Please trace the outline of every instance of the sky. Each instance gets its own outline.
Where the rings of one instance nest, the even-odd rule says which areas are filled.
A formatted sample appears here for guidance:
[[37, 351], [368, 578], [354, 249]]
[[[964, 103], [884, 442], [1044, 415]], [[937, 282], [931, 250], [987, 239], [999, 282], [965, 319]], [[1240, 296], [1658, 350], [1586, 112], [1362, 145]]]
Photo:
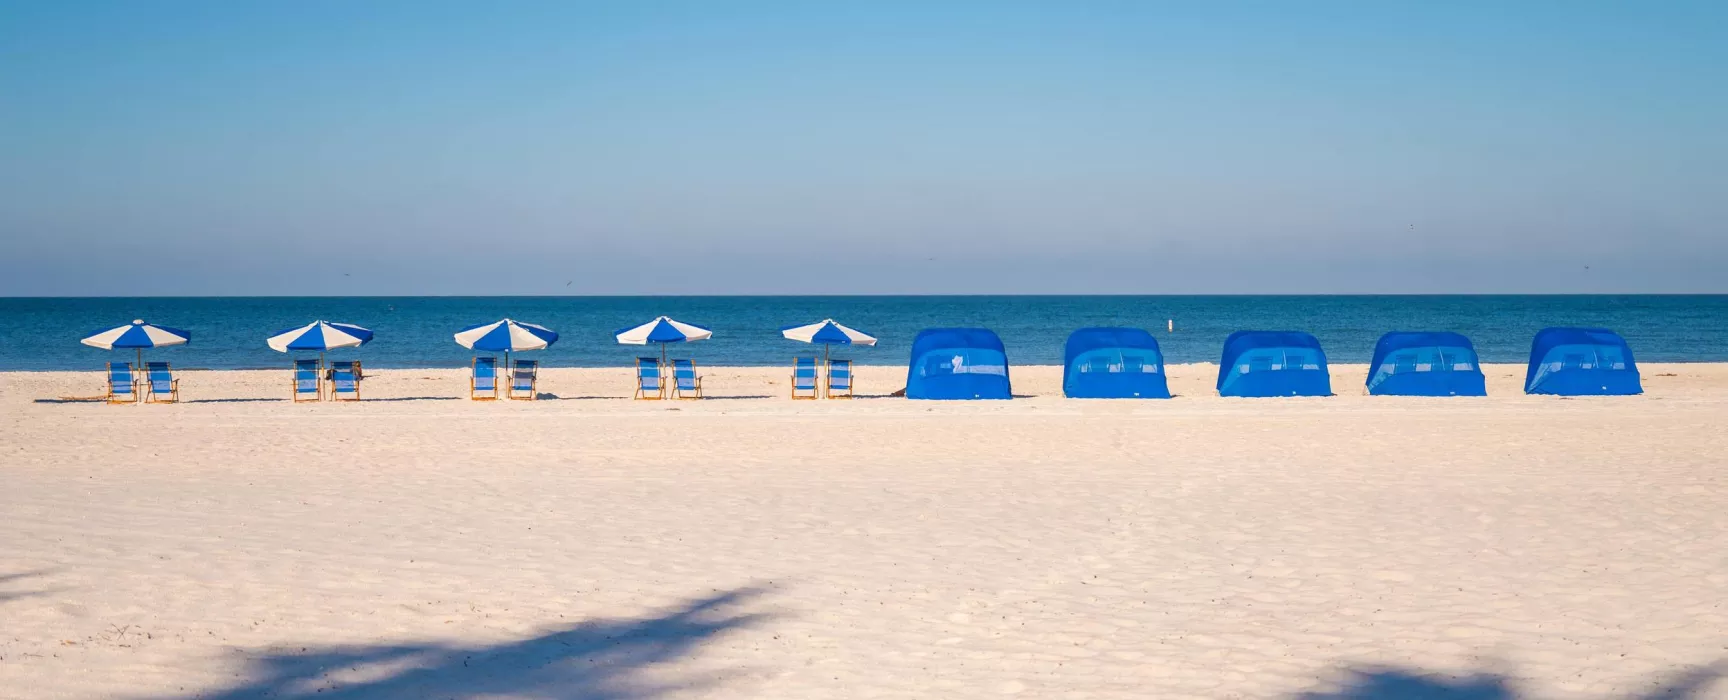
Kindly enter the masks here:
[[414, 1], [131, 2], [0, 0], [0, 296], [562, 294], [1728, 293], [1728, 3], [1552, 1], [1360, 2], [1076, 2]]

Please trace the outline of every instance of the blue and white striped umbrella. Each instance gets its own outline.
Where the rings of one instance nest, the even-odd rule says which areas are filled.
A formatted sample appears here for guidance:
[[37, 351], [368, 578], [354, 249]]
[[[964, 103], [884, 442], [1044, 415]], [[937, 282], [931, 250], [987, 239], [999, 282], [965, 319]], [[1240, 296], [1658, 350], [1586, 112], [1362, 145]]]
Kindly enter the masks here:
[[456, 342], [466, 348], [487, 351], [506, 352], [546, 349], [558, 340], [558, 334], [542, 326], [514, 321], [507, 318], [496, 322], [469, 327], [453, 335]]
[[298, 350], [323, 352], [328, 350], [361, 346], [373, 339], [373, 332], [357, 325], [316, 321], [308, 325], [278, 332], [267, 339], [269, 348], [285, 353]]
[[688, 342], [708, 339], [713, 335], [711, 330], [677, 321], [665, 316], [661, 316], [654, 320], [642, 325], [618, 331], [615, 335], [618, 344], [645, 345], [651, 343], [661, 343]]
[[618, 331], [614, 336], [619, 344], [644, 345], [651, 343], [661, 344], [663, 363], [666, 355], [666, 343], [687, 342], [709, 339], [712, 335], [712, 330], [676, 321], [666, 316], [661, 316], [654, 320], [642, 325]]
[[153, 325], [136, 319], [132, 323], [96, 333], [80, 340], [82, 344], [107, 350], [120, 349], [135, 349], [138, 363], [142, 367], [142, 349], [185, 344], [190, 341], [190, 333], [183, 330]]
[[782, 335], [788, 339], [807, 343], [831, 345], [836, 344], [874, 346], [877, 341], [875, 337], [842, 325], [830, 318], [820, 322], [803, 325], [785, 327], [781, 329]]
[[827, 362], [830, 346], [835, 345], [853, 345], [874, 346], [878, 340], [874, 337], [843, 325], [831, 319], [826, 319], [820, 322], [804, 325], [783, 327], [781, 331], [784, 338], [807, 343], [824, 345], [824, 362]]
[[79, 341], [83, 344], [107, 350], [119, 349], [140, 349], [185, 344], [190, 341], [190, 333], [182, 330], [148, 324], [141, 320], [135, 320], [129, 324], [96, 333]]

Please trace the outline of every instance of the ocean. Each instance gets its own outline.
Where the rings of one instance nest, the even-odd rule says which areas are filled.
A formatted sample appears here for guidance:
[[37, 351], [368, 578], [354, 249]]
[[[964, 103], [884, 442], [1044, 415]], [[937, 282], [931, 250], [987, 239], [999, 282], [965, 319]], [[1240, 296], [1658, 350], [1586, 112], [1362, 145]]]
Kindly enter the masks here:
[[549, 366], [624, 366], [652, 349], [615, 344], [612, 333], [665, 315], [714, 330], [713, 339], [674, 348], [674, 354], [711, 366], [790, 364], [790, 357], [811, 348], [779, 336], [780, 327], [831, 318], [880, 338], [878, 347], [836, 349], [861, 364], [891, 365], [907, 363], [911, 341], [920, 328], [973, 325], [997, 331], [1015, 364], [1060, 364], [1065, 336], [1081, 326], [1139, 326], [1154, 331], [1170, 363], [1217, 362], [1224, 338], [1234, 330], [1305, 330], [1318, 336], [1332, 362], [1368, 362], [1376, 338], [1390, 330], [1451, 330], [1472, 337], [1484, 362], [1525, 362], [1533, 333], [1549, 325], [1603, 326], [1622, 333], [1640, 361], [1670, 362], [1728, 361], [1728, 295], [1604, 295], [1600, 296], [1216, 296], [472, 297], [0, 298], [0, 370], [94, 370], [118, 354], [80, 345], [80, 337], [139, 318], [193, 333], [191, 344], [149, 351], [149, 358], [169, 360], [180, 368], [280, 368], [289, 360], [264, 345], [269, 334], [320, 319], [357, 324], [375, 330], [375, 340], [363, 348], [333, 352], [330, 356], [360, 358], [370, 367], [465, 367], [473, 353], [453, 343], [452, 334], [465, 327], [507, 317], [548, 326], [562, 336], [552, 348], [530, 354]]

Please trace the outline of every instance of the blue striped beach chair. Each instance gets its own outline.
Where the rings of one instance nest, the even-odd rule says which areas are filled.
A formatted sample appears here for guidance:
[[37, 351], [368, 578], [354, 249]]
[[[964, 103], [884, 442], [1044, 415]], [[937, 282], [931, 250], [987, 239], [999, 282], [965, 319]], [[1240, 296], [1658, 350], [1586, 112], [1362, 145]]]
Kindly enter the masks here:
[[517, 360], [512, 363], [508, 393], [508, 398], [514, 400], [535, 400], [537, 396], [537, 361], [527, 360]]
[[794, 365], [791, 380], [791, 399], [809, 399], [813, 400], [818, 398], [818, 384], [817, 357], [794, 357]]
[[126, 403], [133, 403], [137, 402], [136, 382], [133, 365], [129, 363], [117, 363], [109, 362], [107, 376], [107, 391], [104, 400], [111, 404]]
[[685, 359], [673, 359], [673, 397], [679, 399], [703, 399], [702, 388], [702, 377], [698, 374], [693, 361]]
[[322, 400], [321, 361], [316, 359], [299, 359], [294, 361], [294, 370], [291, 382], [292, 388], [292, 397], [294, 402], [317, 401]]
[[828, 362], [827, 382], [825, 396], [831, 399], [840, 398], [853, 399], [853, 379], [851, 360], [835, 359]]
[[361, 400], [360, 387], [363, 376], [360, 361], [332, 361], [330, 367], [330, 395], [332, 400]]
[[637, 387], [634, 398], [640, 400], [660, 400], [665, 398], [666, 388], [661, 365], [656, 357], [638, 357], [636, 371]]
[[495, 357], [477, 357], [473, 359], [471, 370], [471, 400], [481, 400], [486, 401], [498, 399], [497, 365]]
[[146, 367], [146, 373], [147, 391], [144, 397], [147, 402], [162, 403], [174, 403], [178, 401], [178, 379], [174, 378], [169, 363], [165, 362], [147, 362]]

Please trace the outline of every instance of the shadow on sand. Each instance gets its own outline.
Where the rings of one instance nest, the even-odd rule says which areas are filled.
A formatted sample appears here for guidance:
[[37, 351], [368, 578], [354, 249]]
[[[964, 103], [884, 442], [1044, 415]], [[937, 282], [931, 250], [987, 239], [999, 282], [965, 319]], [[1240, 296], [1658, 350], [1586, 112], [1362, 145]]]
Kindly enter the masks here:
[[[1498, 673], [1480, 672], [1461, 677], [1406, 669], [1381, 667], [1350, 670], [1341, 688], [1332, 692], [1307, 693], [1296, 696], [1296, 700], [1538, 700], [1537, 696], [1517, 692], [1510, 677]], [[1651, 683], [1653, 690], [1627, 697], [1623, 700], [1691, 700], [1704, 698], [1728, 670], [1728, 664], [1718, 663], [1697, 667]]]
[[[57, 571], [51, 568], [32, 571], [28, 571], [10, 574], [0, 574], [0, 588], [8, 587], [11, 583], [49, 576]], [[15, 591], [0, 590], [0, 604], [15, 600], [50, 594], [64, 590], [64, 588], [49, 588], [33, 590]]]
[[679, 659], [727, 632], [760, 623], [770, 616], [740, 612], [737, 608], [763, 594], [760, 588], [744, 588], [693, 600], [665, 613], [643, 618], [593, 619], [523, 640], [492, 645], [459, 646], [428, 644], [328, 647], [273, 652], [251, 659], [234, 686], [200, 692], [196, 697], [220, 700], [267, 698], [371, 699], [380, 698], [514, 697], [625, 700], [657, 697], [673, 689], [687, 692], [720, 685], [726, 677], [667, 677], [663, 671], [646, 678], [648, 667]]
[[222, 399], [189, 399], [182, 402], [187, 404], [200, 403], [272, 403], [287, 402], [291, 399], [277, 398], [224, 398]]

